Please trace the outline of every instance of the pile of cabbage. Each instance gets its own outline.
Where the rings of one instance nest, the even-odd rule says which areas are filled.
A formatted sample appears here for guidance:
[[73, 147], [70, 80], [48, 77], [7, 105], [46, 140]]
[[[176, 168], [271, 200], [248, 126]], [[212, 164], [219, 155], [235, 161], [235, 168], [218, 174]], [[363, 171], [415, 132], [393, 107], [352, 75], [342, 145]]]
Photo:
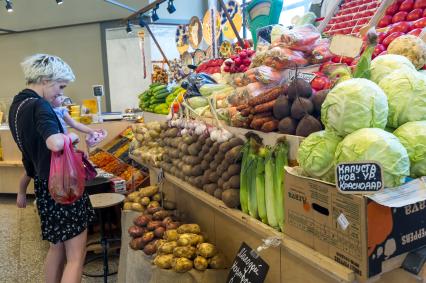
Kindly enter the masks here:
[[335, 165], [341, 162], [362, 161], [369, 160], [379, 162], [383, 169], [385, 187], [396, 187], [404, 183], [407, 176], [416, 177], [426, 176], [426, 75], [417, 71], [411, 62], [405, 57], [398, 55], [384, 55], [373, 59], [371, 66], [371, 80], [363, 79], [350, 79], [340, 83], [332, 89], [323, 103], [321, 111], [321, 118], [326, 130], [309, 135], [301, 144], [298, 153], [298, 161], [307, 176], [334, 183], [335, 175]]

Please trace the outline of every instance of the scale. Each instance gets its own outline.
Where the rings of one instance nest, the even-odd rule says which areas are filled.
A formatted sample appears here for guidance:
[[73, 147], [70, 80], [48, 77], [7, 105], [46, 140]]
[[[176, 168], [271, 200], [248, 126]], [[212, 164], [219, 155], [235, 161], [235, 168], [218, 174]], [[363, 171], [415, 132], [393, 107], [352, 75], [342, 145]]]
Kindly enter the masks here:
[[97, 113], [98, 119], [98, 123], [102, 123], [104, 121], [116, 120], [120, 120], [123, 118], [122, 113], [118, 112], [102, 112], [101, 108], [102, 96], [104, 96], [104, 90], [103, 85], [94, 85], [92, 86], [93, 90], [93, 94], [96, 98], [97, 102], [98, 115]]
[[267, 26], [271, 25], [278, 24], [283, 5], [283, 0], [253, 0], [247, 5], [246, 9], [248, 16], [248, 21], [254, 44], [255, 49], [257, 45], [257, 29]]

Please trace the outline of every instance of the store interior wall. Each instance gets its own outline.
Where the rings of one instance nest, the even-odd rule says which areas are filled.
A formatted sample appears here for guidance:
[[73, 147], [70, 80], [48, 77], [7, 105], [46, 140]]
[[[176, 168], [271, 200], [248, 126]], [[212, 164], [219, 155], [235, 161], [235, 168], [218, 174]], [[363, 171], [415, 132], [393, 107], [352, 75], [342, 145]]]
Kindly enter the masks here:
[[0, 94], [0, 99], [12, 99], [14, 95], [25, 87], [25, 83], [20, 65], [20, 62], [26, 57], [35, 53], [45, 53], [54, 54], [63, 58], [72, 68], [76, 76], [76, 81], [68, 86], [65, 91], [65, 95], [69, 96], [77, 103], [81, 103], [83, 99], [92, 97], [92, 85], [97, 84], [104, 84], [103, 69], [103, 65], [101, 53], [101, 36], [99, 24], [90, 24], [61, 28], [57, 28], [23, 33], [0, 35], [0, 54], [1, 59], [0, 70], [0, 83], [1, 87]]

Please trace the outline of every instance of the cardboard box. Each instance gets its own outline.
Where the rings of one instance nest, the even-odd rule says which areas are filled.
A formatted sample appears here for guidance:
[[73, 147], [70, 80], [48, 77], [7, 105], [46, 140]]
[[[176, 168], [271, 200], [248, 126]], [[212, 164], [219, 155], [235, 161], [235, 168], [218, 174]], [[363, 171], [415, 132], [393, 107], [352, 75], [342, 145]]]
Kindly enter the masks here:
[[[300, 169], [287, 167], [285, 179], [285, 210], [286, 224], [284, 233], [345, 266], [355, 271], [359, 279], [364, 280], [379, 274], [389, 267], [391, 259], [418, 248], [426, 245], [426, 203], [425, 198], [426, 186], [424, 181], [419, 179], [406, 185], [404, 192], [419, 191], [409, 197], [395, 192], [381, 194], [381, 198], [372, 197], [383, 203], [390, 205], [388, 206], [381, 205], [366, 196], [342, 194], [331, 184], [305, 177], [300, 176]], [[420, 189], [413, 188], [414, 184]], [[397, 207], [390, 207], [392, 203]]]

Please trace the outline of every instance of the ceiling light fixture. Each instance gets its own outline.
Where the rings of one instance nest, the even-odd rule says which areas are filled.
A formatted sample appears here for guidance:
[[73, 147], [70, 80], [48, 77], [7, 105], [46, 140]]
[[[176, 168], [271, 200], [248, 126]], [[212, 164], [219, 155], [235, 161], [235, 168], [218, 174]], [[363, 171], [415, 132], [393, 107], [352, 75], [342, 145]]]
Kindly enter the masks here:
[[159, 3], [158, 5], [157, 3], [156, 8], [153, 9], [151, 18], [153, 22], [158, 21], [159, 19], [158, 14], [157, 16], [157, 11], [159, 7]]
[[126, 31], [128, 34], [132, 33], [132, 30], [130, 20], [127, 21]]
[[142, 26], [142, 28], [146, 26], [146, 24], [143, 18], [143, 14], [140, 14], [139, 17], [139, 24], [141, 28]]
[[170, 14], [174, 13], [176, 10], [176, 9], [173, 3], [173, 0], [169, 0], [167, 10]]
[[61, 0], [56, 0], [57, 5], [59, 5], [63, 4], [63, 1]]
[[13, 9], [12, 4], [10, 0], [5, 0], [6, 4], [5, 6], [7, 11], [9, 12], [13, 12]]

